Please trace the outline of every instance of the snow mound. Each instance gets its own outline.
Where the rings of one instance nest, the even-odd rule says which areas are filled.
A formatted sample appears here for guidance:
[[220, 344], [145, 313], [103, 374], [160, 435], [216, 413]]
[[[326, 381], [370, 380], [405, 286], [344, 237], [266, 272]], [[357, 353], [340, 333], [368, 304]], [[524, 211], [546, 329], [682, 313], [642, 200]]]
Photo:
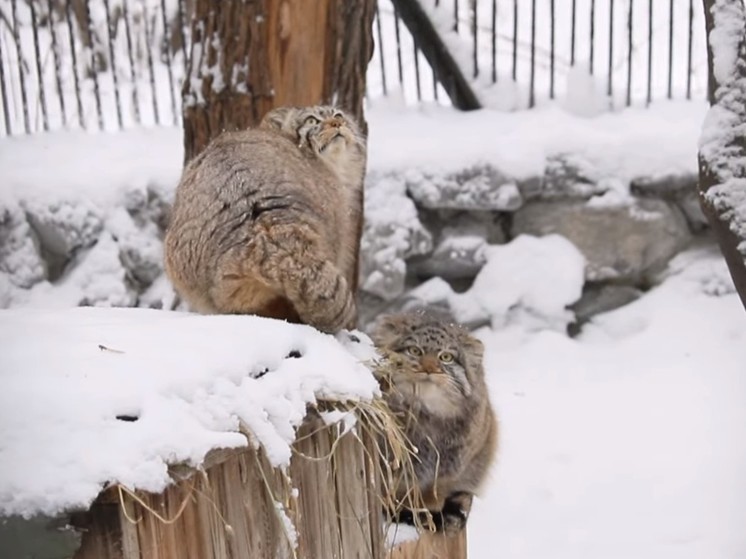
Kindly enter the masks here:
[[490, 324], [495, 330], [514, 325], [528, 331], [549, 329], [564, 332], [567, 326], [574, 318], [573, 314], [567, 307], [580, 299], [584, 282], [586, 262], [585, 258], [573, 244], [562, 236], [553, 234], [540, 237], [521, 235], [505, 245], [492, 245], [485, 247], [486, 262], [469, 289], [463, 293], [455, 293], [449, 284], [441, 278], [433, 278], [411, 291], [411, 306], [433, 305], [447, 307], [458, 321], [471, 327]]
[[252, 316], [209, 316], [140, 309], [79, 308], [66, 310], [8, 310], [0, 312], [0, 339], [4, 340], [0, 360], [0, 515], [54, 514], [66, 509], [88, 506], [107, 482], [119, 482], [130, 488], [159, 492], [169, 484], [168, 465], [180, 463], [198, 466], [210, 449], [243, 447], [250, 443], [238, 428], [247, 427], [274, 466], [288, 466], [296, 428], [306, 415], [306, 407], [320, 399], [339, 401], [369, 400], [377, 394], [377, 383], [362, 362], [374, 355], [371, 343], [362, 333], [355, 336], [364, 342], [354, 343], [340, 335], [340, 342], [309, 327]]
[[573, 317], [566, 307], [579, 299], [584, 281], [585, 258], [573, 244], [559, 235], [540, 237], [522, 235], [507, 244], [488, 247], [487, 262], [477, 276], [471, 289], [463, 295], [455, 297], [455, 309], [465, 308], [464, 313], [476, 307], [486, 311], [494, 329], [513, 323], [563, 330]]

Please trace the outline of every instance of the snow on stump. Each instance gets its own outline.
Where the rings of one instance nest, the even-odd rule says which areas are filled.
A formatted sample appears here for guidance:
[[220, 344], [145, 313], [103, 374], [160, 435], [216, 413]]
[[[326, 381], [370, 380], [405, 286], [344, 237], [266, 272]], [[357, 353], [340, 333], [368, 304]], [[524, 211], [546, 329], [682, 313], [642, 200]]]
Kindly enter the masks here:
[[[81, 308], [62, 310], [0, 310], [0, 338], [5, 343], [0, 356], [0, 547], [22, 559], [181, 559], [370, 557], [374, 558], [465, 557], [465, 535], [452, 538], [426, 533], [418, 541], [401, 544], [385, 540], [383, 509], [392, 505], [387, 488], [393, 487], [393, 475], [411, 475], [411, 451], [379, 395], [378, 385], [367, 365], [376, 354], [364, 334], [329, 336], [308, 327], [250, 316], [207, 316], [151, 310]], [[51, 537], [48, 518], [81, 532], [40, 554], [37, 543]]]

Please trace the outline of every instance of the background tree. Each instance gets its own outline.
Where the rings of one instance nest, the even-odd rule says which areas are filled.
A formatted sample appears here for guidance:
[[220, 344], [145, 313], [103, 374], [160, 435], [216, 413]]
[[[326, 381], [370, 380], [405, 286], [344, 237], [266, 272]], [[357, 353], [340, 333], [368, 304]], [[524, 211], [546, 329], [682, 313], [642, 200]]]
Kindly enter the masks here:
[[717, 238], [742, 302], [746, 309], [746, 11], [742, 0], [704, 0], [708, 56], [708, 95], [711, 106], [706, 118], [700, 142], [699, 166], [700, 170], [700, 202]]
[[266, 112], [277, 106], [334, 103], [352, 113], [365, 127], [362, 108], [365, 86], [366, 69], [373, 52], [372, 26], [377, 0], [209, 0], [195, 0], [192, 22], [192, 38], [186, 79], [183, 85], [185, 162], [201, 151], [211, 139], [224, 130], [242, 129], [258, 123]]

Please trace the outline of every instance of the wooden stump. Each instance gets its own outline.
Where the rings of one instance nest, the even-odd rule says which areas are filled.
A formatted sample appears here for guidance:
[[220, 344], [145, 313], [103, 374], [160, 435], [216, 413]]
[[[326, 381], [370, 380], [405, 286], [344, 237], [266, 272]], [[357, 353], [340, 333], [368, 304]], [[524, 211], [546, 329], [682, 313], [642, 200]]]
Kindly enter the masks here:
[[284, 472], [271, 466], [262, 451], [249, 448], [212, 451], [199, 471], [184, 466], [172, 468], [172, 476], [178, 481], [159, 494], [136, 492], [117, 486], [105, 490], [87, 512], [72, 515], [71, 524], [83, 532], [82, 542], [73, 559], [375, 559], [466, 559], [466, 532], [452, 537], [426, 532], [417, 540], [387, 550], [384, 543], [380, 471], [375, 443], [365, 429], [339, 436], [336, 426], [325, 426], [314, 420], [305, 424], [298, 432], [290, 467]]
[[[82, 543], [73, 559], [231, 559], [242, 557], [255, 559], [314, 558], [378, 558], [384, 555], [376, 469], [372, 463], [372, 441], [349, 433], [338, 439], [335, 427], [314, 431], [308, 425], [299, 431], [294, 456], [287, 474], [271, 467], [261, 451], [250, 449], [212, 452], [207, 458], [203, 471], [190, 470], [189, 475], [160, 494], [137, 492], [133, 494], [115, 487], [104, 492], [87, 513], [76, 515], [74, 525], [85, 530]], [[297, 551], [292, 550], [293, 525], [297, 531]]]

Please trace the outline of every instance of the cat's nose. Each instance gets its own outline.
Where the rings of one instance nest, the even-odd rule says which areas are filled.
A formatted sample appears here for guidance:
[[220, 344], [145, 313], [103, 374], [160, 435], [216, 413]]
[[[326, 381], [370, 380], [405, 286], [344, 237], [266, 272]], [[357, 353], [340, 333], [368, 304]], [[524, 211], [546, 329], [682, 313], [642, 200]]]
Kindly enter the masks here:
[[435, 374], [440, 372], [440, 367], [438, 359], [434, 356], [430, 355], [424, 355], [420, 360], [420, 364], [422, 368], [426, 373], [431, 374]]
[[337, 118], [333, 118], [326, 121], [327, 125], [335, 128], [339, 128], [341, 127], [343, 123], [341, 119]]

